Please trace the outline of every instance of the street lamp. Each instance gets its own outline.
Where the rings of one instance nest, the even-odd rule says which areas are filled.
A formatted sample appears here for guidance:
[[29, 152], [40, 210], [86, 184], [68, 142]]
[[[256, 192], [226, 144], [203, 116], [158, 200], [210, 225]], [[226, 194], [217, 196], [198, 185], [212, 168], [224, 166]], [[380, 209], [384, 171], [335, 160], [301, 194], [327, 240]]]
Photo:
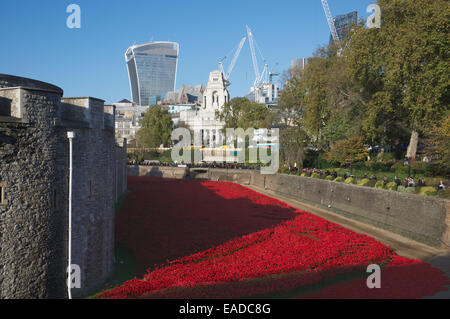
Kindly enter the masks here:
[[411, 175], [411, 159], [410, 157], [406, 157], [404, 163], [404, 165], [408, 165], [408, 177], [412, 176]]

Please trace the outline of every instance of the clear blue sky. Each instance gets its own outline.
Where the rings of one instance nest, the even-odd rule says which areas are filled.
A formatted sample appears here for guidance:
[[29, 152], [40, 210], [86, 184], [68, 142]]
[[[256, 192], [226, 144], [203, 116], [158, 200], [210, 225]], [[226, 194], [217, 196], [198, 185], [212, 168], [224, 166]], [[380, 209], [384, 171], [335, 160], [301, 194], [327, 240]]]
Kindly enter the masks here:
[[[177, 82], [177, 89], [183, 84], [189, 85], [206, 84], [210, 71], [218, 69], [217, 62], [235, 48], [245, 33], [245, 24], [249, 25], [264, 56], [269, 64], [269, 70], [281, 72], [289, 68], [291, 60], [301, 57], [308, 57], [321, 45], [328, 43], [330, 34], [320, 0], [229, 0], [225, 1], [203, 0], [172, 0], [168, 1], [154, 0], [30, 0], [26, 1], [2, 1], [0, 8], [0, 73], [10, 74], [33, 78], [52, 83], [63, 88], [66, 96], [94, 96], [112, 103], [124, 98], [130, 98], [128, 76], [123, 55], [129, 46], [150, 41], [177, 41], [180, 45], [180, 52]], [[254, 73], [247, 41], [232, 75], [231, 97], [246, 95], [253, 82]], [[328, 0], [333, 16], [357, 10], [360, 18], [367, 18], [366, 7], [376, 0]], [[66, 7], [72, 3], [80, 5], [82, 29], [69, 29], [66, 25]], [[224, 63], [227, 68], [233, 54]]]

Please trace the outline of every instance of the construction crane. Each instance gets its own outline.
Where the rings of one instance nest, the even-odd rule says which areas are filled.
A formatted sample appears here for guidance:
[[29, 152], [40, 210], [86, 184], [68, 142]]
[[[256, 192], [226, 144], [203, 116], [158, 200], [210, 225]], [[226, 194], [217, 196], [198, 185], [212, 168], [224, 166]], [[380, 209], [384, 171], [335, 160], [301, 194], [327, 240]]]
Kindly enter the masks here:
[[[268, 69], [268, 64], [265, 64], [263, 69], [261, 73], [259, 71], [258, 61], [256, 56], [255, 45], [255, 41], [251, 29], [246, 24], [247, 34], [248, 36], [251, 53], [252, 60], [255, 74], [254, 88], [260, 88], [264, 82], [265, 79], [267, 83]], [[263, 57], [261, 52], [258, 47], [258, 49], [260, 54], [264, 61], [264, 57]]]
[[339, 38], [338, 33], [337, 33], [333, 18], [331, 14], [327, 0], [321, 0], [322, 4], [326, 17], [331, 33], [333, 40], [337, 43], [338, 43], [340, 39]]
[[246, 37], [243, 37], [239, 44], [232, 61], [226, 73], [223, 67], [223, 59], [224, 61], [226, 57], [222, 59], [219, 63], [219, 67], [224, 77], [225, 84], [227, 87], [231, 85], [231, 83], [229, 80], [229, 78], [236, 63], [244, 44], [246, 40]]
[[252, 60], [255, 74], [255, 83], [258, 82], [259, 82], [259, 76], [260, 78], [258, 63], [256, 56], [255, 50], [254, 43], [253, 35], [251, 29], [246, 24], [247, 34], [249, 39], [249, 43], [251, 51]]

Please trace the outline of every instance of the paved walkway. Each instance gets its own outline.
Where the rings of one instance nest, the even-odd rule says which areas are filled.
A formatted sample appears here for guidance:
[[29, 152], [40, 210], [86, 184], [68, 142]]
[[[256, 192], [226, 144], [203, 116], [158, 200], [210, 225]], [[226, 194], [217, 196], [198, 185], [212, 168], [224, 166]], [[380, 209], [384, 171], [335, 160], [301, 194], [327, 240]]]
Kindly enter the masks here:
[[[398, 255], [408, 258], [426, 261], [434, 267], [441, 269], [450, 278], [450, 250], [441, 250], [434, 248], [385, 230], [353, 220], [320, 207], [306, 203], [268, 191], [258, 187], [247, 185], [243, 185], [262, 194], [276, 198], [288, 204], [301, 210], [307, 211], [313, 214], [351, 230], [368, 235], [385, 244], [390, 246]], [[441, 292], [432, 297], [425, 297], [426, 299], [431, 298], [450, 299], [450, 285], [447, 285], [447, 292]]]

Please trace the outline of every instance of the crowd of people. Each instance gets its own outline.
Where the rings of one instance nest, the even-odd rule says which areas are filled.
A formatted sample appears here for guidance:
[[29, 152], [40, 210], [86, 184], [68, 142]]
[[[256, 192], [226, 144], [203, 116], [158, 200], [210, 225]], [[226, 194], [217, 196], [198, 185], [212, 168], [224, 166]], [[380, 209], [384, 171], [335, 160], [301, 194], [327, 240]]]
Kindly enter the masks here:
[[196, 168], [211, 168], [234, 169], [260, 169], [260, 166], [255, 164], [233, 163], [222, 163], [210, 162], [188, 163], [187, 164], [181, 163], [182, 164], [171, 162], [165, 162], [144, 160], [140, 161], [133, 160], [129, 160], [127, 163], [128, 165], [133, 166], [137, 165], [144, 166], [167, 167], [178, 167], [183, 166], [181, 167]]

